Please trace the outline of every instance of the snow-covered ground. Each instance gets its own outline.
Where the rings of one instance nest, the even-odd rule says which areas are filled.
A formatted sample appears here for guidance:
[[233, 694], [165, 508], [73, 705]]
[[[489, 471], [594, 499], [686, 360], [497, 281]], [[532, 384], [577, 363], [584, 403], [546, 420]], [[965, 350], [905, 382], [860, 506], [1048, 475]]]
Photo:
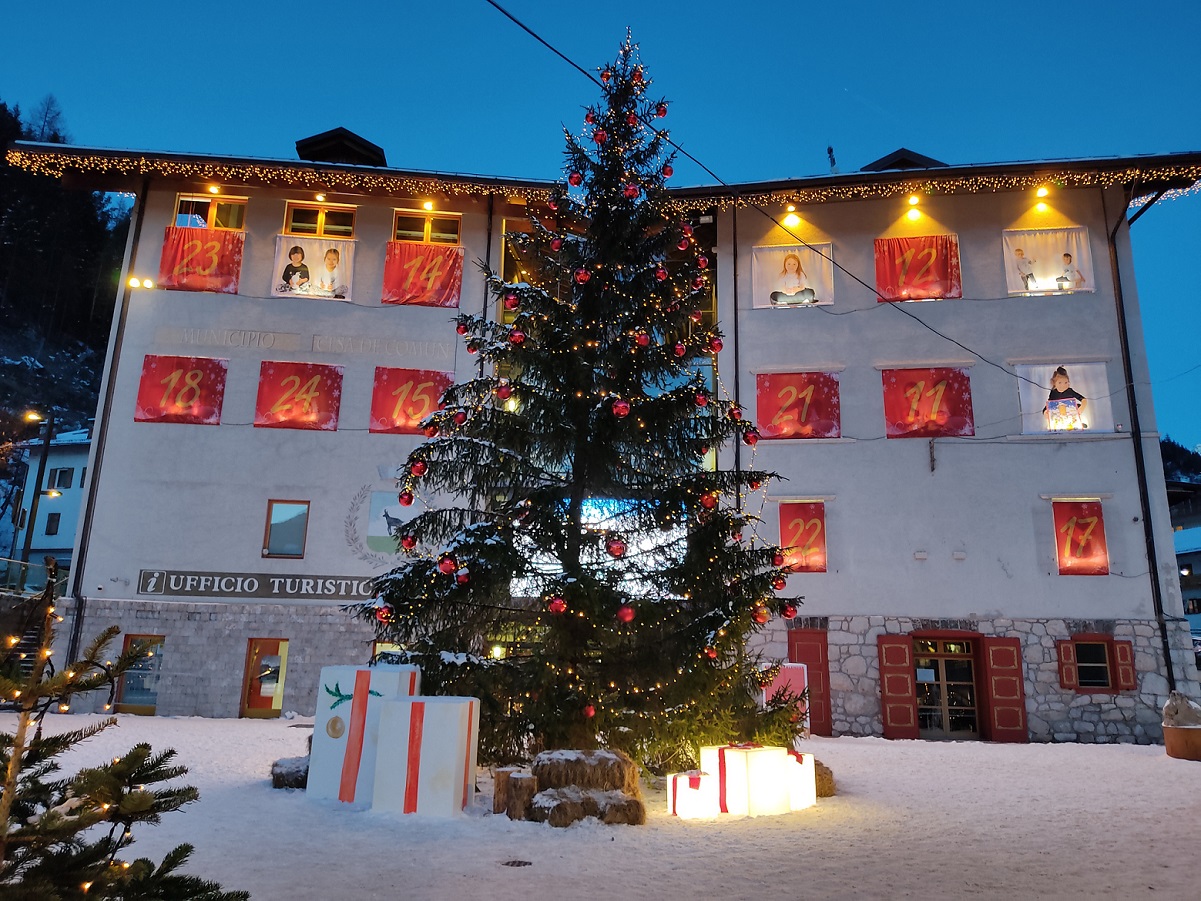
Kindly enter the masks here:
[[[448, 821], [424, 820], [309, 800], [303, 791], [272, 790], [268, 773], [273, 760], [303, 754], [310, 721], [119, 717], [121, 723], [64, 757], [64, 770], [105, 761], [141, 741], [177, 749], [202, 800], [139, 832], [130, 856], [160, 857], [182, 840], [197, 846], [189, 871], [251, 892], [253, 899], [519, 899], [525, 901], [607, 898], [617, 899], [1014, 898], [1125, 898], [1194, 899], [1201, 895], [1201, 763], [1169, 759], [1160, 746], [1020, 745], [896, 742], [867, 738], [812, 739], [806, 746], [834, 770], [840, 793], [812, 809], [777, 817], [684, 821], [666, 815], [663, 793], [650, 793], [647, 826], [602, 826], [593, 819], [564, 830], [490, 815], [490, 799], [481, 794], [472, 815]], [[77, 728], [93, 717], [48, 717], [47, 729]], [[14, 717], [0, 713], [0, 730], [12, 732]], [[530, 866], [504, 866], [518, 859]]]

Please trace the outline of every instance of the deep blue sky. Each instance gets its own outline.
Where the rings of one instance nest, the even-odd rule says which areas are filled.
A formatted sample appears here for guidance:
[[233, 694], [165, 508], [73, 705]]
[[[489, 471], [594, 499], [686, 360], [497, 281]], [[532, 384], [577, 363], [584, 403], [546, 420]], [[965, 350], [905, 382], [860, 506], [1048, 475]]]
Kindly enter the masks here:
[[[590, 70], [611, 59], [629, 26], [658, 93], [671, 100], [671, 136], [726, 182], [809, 176], [827, 172], [826, 145], [832, 144], [843, 173], [903, 146], [953, 164], [1201, 150], [1199, 105], [1201, 4], [1171, 0], [1057, 2], [1033, 5], [920, 2], [805, 3], [794, 0], [585, 3], [508, 0], [502, 5], [570, 58]], [[5, 10], [4, 49], [0, 57], [0, 99], [29, 111], [49, 92], [57, 96], [74, 144], [295, 159], [295, 140], [342, 125], [381, 145], [395, 167], [548, 178], [559, 175], [562, 124], [579, 127], [579, 108], [596, 97], [595, 86], [481, 0], [353, 0], [262, 5], [244, 0], [181, 4], [130, 0], [114, 5], [69, 0], [55, 4], [19, 3]], [[1160, 430], [1189, 446], [1201, 445], [1201, 367], [1200, 351], [1201, 299], [1192, 271], [1201, 242], [1201, 194], [1158, 204], [1133, 227], [1136, 262]], [[677, 168], [676, 184], [712, 183], [706, 175], [683, 161]]]

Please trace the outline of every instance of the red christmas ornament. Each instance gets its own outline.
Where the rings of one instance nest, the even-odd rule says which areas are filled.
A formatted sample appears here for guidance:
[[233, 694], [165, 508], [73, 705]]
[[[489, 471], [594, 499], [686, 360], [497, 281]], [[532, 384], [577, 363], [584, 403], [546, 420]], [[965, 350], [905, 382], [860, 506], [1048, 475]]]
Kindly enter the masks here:
[[650, 341], [650, 336], [645, 332], [639, 332], [635, 337], [635, 341], [638, 346], [645, 347], [649, 345]]
[[420, 459], [411, 463], [410, 470], [411, 474], [418, 477], [424, 475], [428, 468], [426, 463]]
[[705, 648], [704, 651], [705, 656], [712, 660], [717, 658], [718, 652], [716, 648], [710, 646]]
[[501, 400], [507, 400], [512, 394], [511, 386], [507, 384], [499, 384], [495, 391], [497, 398]]
[[550, 244], [551, 250], [558, 253], [561, 249], [563, 244], [563, 240], [559, 237], [555, 237]]
[[777, 591], [784, 590], [787, 584], [785, 576], [776, 576], [771, 582], [773, 589]]
[[435, 438], [439, 433], [439, 425], [432, 423], [430, 423], [423, 428], [423, 434], [428, 438]]
[[712, 509], [716, 507], [718, 502], [718, 495], [714, 492], [707, 492], [702, 494], [699, 500], [701, 506], [706, 509]]
[[674, 173], [674, 168], [669, 164], [664, 164], [661, 171], [664, 178], [670, 178]]
[[636, 199], [640, 194], [640, 189], [638, 185], [630, 183], [624, 186], [623, 191], [624, 197], [628, 199]]
[[601, 81], [607, 84], [611, 79], [613, 74], [611, 69], [607, 68], [602, 71], [601, 76]]
[[683, 343], [677, 342], [674, 346], [673, 351], [676, 357], [683, 357], [687, 352], [687, 348]]
[[630, 112], [627, 117], [627, 124], [631, 127], [636, 127], [639, 123], [639, 119], [636, 113]]
[[770, 618], [770, 613], [765, 606], [757, 606], [752, 613], [752, 618], [754, 622], [761, 625], [766, 623]]
[[591, 274], [587, 269], [581, 268], [576, 270], [575, 269], [574, 277], [576, 282], [581, 285], [586, 283], [591, 279]]
[[685, 222], [681, 224], [681, 231], [683, 235], [691, 237], [693, 234], [693, 227], [689, 223]]
[[687, 250], [690, 245], [690, 240], [686, 237], [682, 237], [677, 244], [678, 249], [682, 251]]
[[631, 82], [636, 85], [639, 85], [643, 83], [643, 74], [641, 66], [636, 66], [631, 74]]
[[469, 582], [469, 574], [465, 572], [461, 572], [456, 575], [456, 584], [460, 586], [466, 586]]
[[595, 716], [596, 712], [595, 706], [591, 704], [584, 705], [583, 712], [585, 718], [591, 719]]
[[415, 548], [417, 543], [415, 536], [411, 535], [405, 535], [400, 539], [400, 543], [403, 548], [407, 550], [411, 550]]
[[778, 553], [773, 554], [772, 561], [772, 565], [776, 567], [782, 567], [785, 562], [785, 557], [782, 553], [776, 552]]
[[732, 405], [728, 412], [728, 415], [731, 420], [738, 421], [742, 419], [742, 412], [740, 408]]
[[547, 201], [547, 205], [549, 209], [553, 211], [557, 211], [559, 207], [558, 201], [552, 197]]
[[625, 624], [632, 622], [635, 617], [635, 611], [633, 607], [627, 604], [622, 604], [616, 612], [616, 618], [621, 622]]
[[406, 489], [398, 494], [398, 502], [403, 506], [409, 506], [413, 504], [414, 500], [414, 496], [413, 492]]
[[744, 443], [751, 447], [756, 446], [760, 439], [760, 435], [757, 429], [749, 429], [745, 434], [743, 438]]
[[706, 255], [702, 254], [696, 258], [696, 263], [699, 268], [704, 269], [708, 267], [709, 263], [709, 259]]
[[464, 323], [459, 323], [456, 327], [456, 332], [460, 335], [466, 335], [468, 332], [468, 326]]
[[668, 274], [667, 270], [660, 266], [655, 270], [655, 276], [658, 281], [663, 281], [668, 278]]
[[702, 457], [708, 454], [710, 449], [708, 445], [701, 445], [699, 450]]
[[780, 610], [780, 615], [786, 619], [792, 619], [796, 617], [798, 613], [798, 609], [795, 603], [788, 601], [782, 603]]
[[478, 345], [473, 342], [469, 342], [466, 347], [467, 352], [473, 355], [478, 352]]
[[736, 543], [742, 542], [742, 532], [738, 530], [734, 530], [731, 535], [731, 539]]
[[585, 114], [584, 121], [588, 124], [593, 124], [597, 121], [594, 113], [590, 111]]
[[577, 171], [572, 171], [568, 177], [568, 181], [571, 186], [579, 186], [582, 182], [583, 178], [581, 173]]
[[703, 407], [707, 406], [709, 399], [707, 392], [702, 391], [698, 391], [695, 396], [695, 402], [698, 407]]
[[693, 310], [689, 315], [691, 320], [696, 324], [701, 324], [703, 320], [703, 312], [700, 310]]
[[375, 617], [377, 621], [384, 624], [391, 623], [395, 617], [395, 608], [389, 603], [384, 603], [376, 606], [375, 613]]
[[627, 417], [630, 411], [630, 404], [626, 399], [618, 398], [613, 401], [612, 408], [613, 415], [619, 419]]
[[510, 332], [509, 339], [512, 344], [519, 346], [524, 343], [526, 336], [522, 330], [518, 329], [514, 329]]
[[748, 487], [752, 490], [758, 490], [762, 486], [762, 482], [756, 479], [752, 480], [748, 483]]
[[702, 289], [705, 285], [705, 280], [703, 275], [698, 274], [693, 278], [692, 283], [692, 287], [697, 290]]
[[709, 345], [712, 352], [720, 352], [724, 346], [722, 339], [716, 336], [711, 339], [710, 343]]
[[519, 296], [514, 292], [508, 292], [504, 298], [504, 306], [506, 310], [512, 311], [517, 309], [520, 303]]
[[622, 558], [626, 552], [626, 544], [621, 538], [613, 537], [607, 540], [606, 545], [606, 550], [609, 555], [615, 558]]
[[443, 574], [449, 575], [454, 573], [458, 568], [457, 560], [451, 555], [447, 554], [439, 558], [437, 565], [438, 570]]
[[468, 417], [465, 411], [460, 410], [455, 412], [453, 416], [453, 420], [456, 425], [462, 425], [466, 422]]
[[657, 117], [662, 118], [667, 115], [667, 105], [663, 103], [659, 103], [656, 107], [655, 113]]
[[560, 596], [554, 596], [549, 601], [547, 607], [550, 613], [558, 615], [565, 612], [568, 607], [564, 598]]
[[599, 145], [604, 144], [608, 137], [606, 130], [602, 128], [598, 128], [594, 130], [592, 138], [595, 143]]

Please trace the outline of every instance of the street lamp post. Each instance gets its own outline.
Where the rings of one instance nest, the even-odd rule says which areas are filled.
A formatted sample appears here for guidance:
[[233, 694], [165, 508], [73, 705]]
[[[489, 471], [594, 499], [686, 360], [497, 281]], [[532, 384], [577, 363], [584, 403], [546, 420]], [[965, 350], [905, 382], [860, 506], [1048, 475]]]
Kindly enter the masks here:
[[[21, 557], [22, 569], [20, 581], [20, 590], [24, 589], [27, 575], [34, 531], [50, 447], [55, 420], [54, 413], [44, 418], [45, 432], [42, 439], [40, 456], [26, 523], [24, 540]], [[34, 420], [42, 418], [30, 413], [27, 417]]]

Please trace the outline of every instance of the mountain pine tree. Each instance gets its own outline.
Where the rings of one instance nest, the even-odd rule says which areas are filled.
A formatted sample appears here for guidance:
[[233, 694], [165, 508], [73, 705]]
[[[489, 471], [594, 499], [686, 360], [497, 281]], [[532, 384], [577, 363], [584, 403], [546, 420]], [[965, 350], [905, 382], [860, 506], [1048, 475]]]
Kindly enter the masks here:
[[764, 712], [756, 705], [764, 665], [746, 652], [746, 639], [775, 612], [794, 617], [797, 600], [780, 598], [786, 575], [782, 550], [758, 540], [746, 502], [774, 477], [769, 473], [713, 467], [719, 447], [741, 441], [753, 448], [759, 433], [715, 381], [714, 362], [723, 337], [710, 316], [713, 262], [665, 190], [673, 170], [665, 133], [656, 130], [669, 105], [649, 95], [651, 82], [628, 38], [615, 62], [601, 72], [602, 97], [585, 112], [583, 135], [566, 134], [566, 178], [527, 233], [507, 235], [509, 250], [520, 262], [524, 280], [514, 283], [486, 273], [500, 321], [461, 313], [456, 329], [481, 360], [480, 377], [448, 388], [441, 409], [425, 420], [426, 441], [410, 454], [401, 472], [400, 504], [425, 508], [394, 533], [408, 559], [376, 582], [380, 598], [358, 614], [376, 618], [379, 639], [398, 644], [438, 694], [471, 694], [483, 700], [481, 743], [485, 759], [518, 758], [542, 748], [616, 746], [652, 766], [686, 763], [699, 744], [751, 738], [789, 744], [798, 729], [792, 698], [780, 697]]

